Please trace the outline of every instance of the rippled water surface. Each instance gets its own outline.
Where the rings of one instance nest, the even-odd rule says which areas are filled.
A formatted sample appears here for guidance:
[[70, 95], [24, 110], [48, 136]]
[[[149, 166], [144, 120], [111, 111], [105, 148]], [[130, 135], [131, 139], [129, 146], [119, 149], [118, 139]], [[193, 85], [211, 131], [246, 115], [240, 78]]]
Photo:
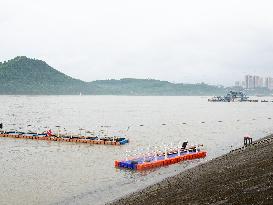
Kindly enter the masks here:
[[[114, 129], [126, 129], [130, 126], [128, 133], [130, 144], [123, 146], [92, 145], [57, 142], [51, 142], [16, 139], [0, 138], [0, 204], [101, 204], [156, 182], [167, 176], [173, 175], [195, 165], [227, 152], [231, 149], [242, 144], [242, 139], [245, 134], [251, 134], [255, 140], [272, 132], [273, 128], [273, 103], [208, 103], [206, 97], [138, 97], [116, 96], [0, 96], [0, 122], [3, 122], [6, 129], [11, 129], [15, 127], [20, 127], [24, 128], [31, 124], [33, 129], [48, 127], [54, 129], [57, 124], [77, 133], [79, 128], [96, 129], [102, 125], [109, 125]], [[114, 160], [125, 158], [126, 151], [141, 152], [149, 147], [176, 144], [187, 139], [192, 144], [203, 143], [209, 154], [206, 159], [182, 163], [146, 172], [138, 172], [116, 169], [113, 165]]]

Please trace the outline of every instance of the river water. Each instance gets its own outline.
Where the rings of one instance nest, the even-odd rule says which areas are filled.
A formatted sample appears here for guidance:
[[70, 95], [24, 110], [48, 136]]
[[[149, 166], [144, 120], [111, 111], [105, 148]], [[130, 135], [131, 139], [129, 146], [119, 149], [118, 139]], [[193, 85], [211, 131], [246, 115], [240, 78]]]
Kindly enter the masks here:
[[[78, 132], [79, 128], [94, 130], [100, 129], [101, 125], [111, 126], [110, 130], [126, 129], [131, 126], [127, 133], [130, 140], [129, 145], [119, 146], [93, 145], [58, 142], [49, 142], [18, 139], [0, 138], [0, 204], [40, 204], [44, 205], [67, 204], [102, 204], [144, 187], [210, 159], [225, 153], [236, 147], [242, 145], [244, 135], [250, 134], [255, 140], [273, 132], [273, 103], [207, 103], [207, 97], [139, 97], [117, 96], [0, 96], [0, 122], [3, 122], [6, 130], [21, 127], [23, 129], [32, 124], [31, 129], [37, 130], [47, 127], [56, 131], [56, 124], [69, 131]], [[188, 140], [190, 144], [204, 144], [204, 148], [208, 151], [208, 157], [205, 159], [182, 163], [145, 172], [138, 172], [118, 169], [114, 168], [114, 160], [125, 158], [126, 153], [146, 152], [148, 147], [152, 148], [167, 145], [176, 145], [183, 140]]]

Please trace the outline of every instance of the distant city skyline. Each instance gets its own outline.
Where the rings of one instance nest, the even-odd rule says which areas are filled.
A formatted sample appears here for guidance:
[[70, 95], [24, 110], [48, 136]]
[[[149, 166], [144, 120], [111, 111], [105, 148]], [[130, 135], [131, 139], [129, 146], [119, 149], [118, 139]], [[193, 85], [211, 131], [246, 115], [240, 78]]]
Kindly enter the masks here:
[[127, 78], [150, 78], [179, 83], [198, 83], [203, 82], [216, 85], [232, 86], [236, 78], [237, 80], [250, 73], [261, 76], [273, 76], [273, 11], [273, 1], [265, 0], [262, 3], [254, 0], [236, 0], [222, 1], [212, 0], [206, 1], [198, 0], [194, 1], [176, 0], [171, 1], [157, 0], [143, 0], [135, 1], [115, 0], [87, 1], [83, 0], [73, 1], [63, 1], [11, 0], [0, 2], [0, 24], [1, 28], [0, 49], [0, 61], [11, 59], [17, 56], [25, 56], [46, 61], [49, 65], [70, 76], [86, 81]]
[[242, 87], [247, 89], [262, 88], [267, 88], [272, 90], [273, 88], [273, 78], [268, 76], [264, 77], [265, 76], [251, 75], [246, 75], [244, 79], [245, 80], [239, 81], [235, 81], [235, 86], [237, 86]]

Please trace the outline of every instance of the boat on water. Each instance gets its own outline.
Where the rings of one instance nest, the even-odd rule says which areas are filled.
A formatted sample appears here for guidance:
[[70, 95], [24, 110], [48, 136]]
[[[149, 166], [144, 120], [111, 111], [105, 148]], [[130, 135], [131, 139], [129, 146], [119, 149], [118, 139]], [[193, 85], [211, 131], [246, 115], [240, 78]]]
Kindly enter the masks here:
[[258, 102], [258, 100], [249, 99], [249, 97], [244, 93], [240, 91], [239, 92], [235, 91], [231, 91], [229, 92], [224, 96], [215, 96], [209, 99], [208, 98], [208, 102]]
[[114, 163], [115, 168], [124, 168], [134, 170], [143, 170], [155, 168], [159, 167], [173, 164], [178, 163], [182, 161], [202, 158], [206, 157], [207, 153], [206, 151], [202, 151], [199, 147], [201, 146], [191, 146], [187, 148], [187, 142], [184, 142], [182, 146], [181, 147], [168, 149], [166, 147], [164, 151], [157, 151], [154, 153], [149, 153], [145, 154], [135, 157], [127, 157], [126, 159], [118, 161], [117, 159]]

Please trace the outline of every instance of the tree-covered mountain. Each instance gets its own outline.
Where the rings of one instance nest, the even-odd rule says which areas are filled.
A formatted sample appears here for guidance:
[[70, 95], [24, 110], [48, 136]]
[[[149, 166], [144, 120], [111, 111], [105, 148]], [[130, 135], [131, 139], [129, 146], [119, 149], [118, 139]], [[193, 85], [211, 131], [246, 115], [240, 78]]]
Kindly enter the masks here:
[[22, 56], [21, 56], [0, 64], [0, 79], [1, 83], [0, 88], [0, 94], [77, 94], [86, 87], [86, 83], [82, 81], [72, 78], [54, 69], [45, 63], [44, 61], [32, 59]]
[[218, 95], [226, 93], [226, 89], [222, 87], [208, 85], [203, 83], [199, 84], [177, 84], [164, 81], [145, 79], [132, 79], [128, 78], [119, 80], [99, 80], [91, 82], [86, 82], [72, 78], [58, 71], [51, 67], [43, 61], [20, 56], [6, 62], [0, 63], [0, 94], [14, 94], [37, 95], [45, 95], [68, 94], [77, 95], [80, 93], [84, 94], [111, 95]]
[[216, 95], [223, 94], [225, 89], [222, 87], [213, 86], [202, 83], [200, 84], [177, 84], [171, 83], [167, 81], [163, 81], [150, 79], [136, 79], [126, 78], [119, 80], [101, 80], [90, 82], [89, 84], [96, 88], [96, 93], [101, 94], [125, 95]]

